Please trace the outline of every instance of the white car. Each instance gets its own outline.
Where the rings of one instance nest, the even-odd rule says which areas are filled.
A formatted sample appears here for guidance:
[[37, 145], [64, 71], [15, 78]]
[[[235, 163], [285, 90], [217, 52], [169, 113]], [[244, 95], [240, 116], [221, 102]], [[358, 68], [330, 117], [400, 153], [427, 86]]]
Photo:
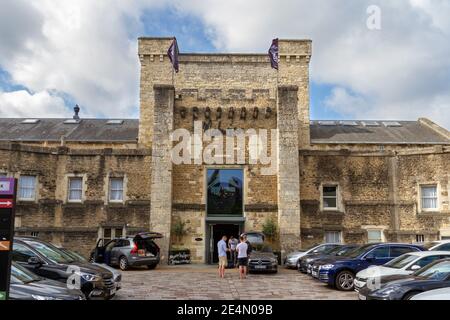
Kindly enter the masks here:
[[409, 275], [436, 260], [447, 258], [450, 258], [450, 251], [420, 251], [418, 252], [410, 252], [402, 255], [380, 266], [372, 266], [357, 273], [354, 282], [354, 287], [357, 292], [366, 285], [368, 280], [376, 282], [377, 277], [396, 275]]
[[333, 243], [324, 243], [326, 244], [322, 244], [314, 246], [304, 251], [299, 251], [293, 252], [287, 255], [285, 259], [284, 263], [287, 268], [297, 268], [297, 270], [299, 266], [299, 262], [300, 258], [308, 254], [319, 254], [332, 248], [336, 247], [337, 244]]
[[450, 288], [440, 288], [442, 289], [437, 289], [424, 292], [413, 296], [410, 300], [450, 300]]
[[423, 247], [431, 251], [450, 251], [450, 240], [437, 240], [439, 241], [434, 241], [423, 243]]

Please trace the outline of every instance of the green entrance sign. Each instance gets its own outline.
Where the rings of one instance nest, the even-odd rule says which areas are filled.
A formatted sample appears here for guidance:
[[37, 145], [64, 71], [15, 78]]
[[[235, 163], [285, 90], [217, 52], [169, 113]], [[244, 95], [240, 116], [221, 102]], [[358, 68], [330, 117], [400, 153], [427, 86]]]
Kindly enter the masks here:
[[6, 300], [6, 292], [0, 292], [0, 300]]

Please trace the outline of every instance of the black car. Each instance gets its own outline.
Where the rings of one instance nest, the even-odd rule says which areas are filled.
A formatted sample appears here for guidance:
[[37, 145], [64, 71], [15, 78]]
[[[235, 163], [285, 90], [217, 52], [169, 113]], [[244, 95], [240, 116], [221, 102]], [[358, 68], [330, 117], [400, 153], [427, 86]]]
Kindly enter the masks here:
[[408, 300], [415, 295], [427, 291], [437, 289], [450, 287], [450, 259], [444, 259], [442, 260], [438, 260], [430, 264], [410, 275], [383, 276], [379, 278], [379, 284], [374, 283], [374, 288], [370, 288], [365, 286], [359, 290], [359, 300]]
[[311, 273], [312, 264], [316, 261], [332, 256], [345, 256], [345, 254], [359, 247], [358, 245], [351, 244], [353, 245], [337, 245], [326, 250], [320, 253], [316, 253], [310, 254], [304, 256], [299, 259], [299, 266], [298, 271], [304, 273]]
[[11, 272], [9, 298], [11, 300], [85, 300], [85, 296], [82, 291], [75, 289], [68, 289], [66, 284], [56, 281], [40, 277], [25, 268], [14, 262], [11, 264]]
[[39, 276], [75, 286], [78, 286], [88, 299], [110, 299], [115, 295], [116, 289], [112, 273], [101, 267], [87, 263], [77, 261], [66, 254], [50, 243], [31, 237], [16, 237], [14, 240], [12, 257], [14, 261], [28, 269]]

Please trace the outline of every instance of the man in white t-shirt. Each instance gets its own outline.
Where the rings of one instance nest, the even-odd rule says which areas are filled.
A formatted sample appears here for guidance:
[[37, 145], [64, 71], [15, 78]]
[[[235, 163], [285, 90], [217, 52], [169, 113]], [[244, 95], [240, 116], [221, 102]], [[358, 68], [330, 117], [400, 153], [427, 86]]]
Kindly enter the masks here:
[[236, 248], [238, 255], [239, 269], [240, 279], [245, 279], [246, 277], [247, 269], [248, 257], [247, 253], [248, 247], [247, 243], [245, 241], [245, 237], [241, 236], [240, 238], [240, 242], [237, 246]]
[[230, 238], [228, 242], [229, 250], [230, 248], [231, 259], [233, 263], [233, 266], [235, 266], [237, 261], [236, 262], [237, 257], [236, 252], [237, 254], [236, 247], [239, 241], [235, 238], [233, 237], [235, 236], [230, 236]]

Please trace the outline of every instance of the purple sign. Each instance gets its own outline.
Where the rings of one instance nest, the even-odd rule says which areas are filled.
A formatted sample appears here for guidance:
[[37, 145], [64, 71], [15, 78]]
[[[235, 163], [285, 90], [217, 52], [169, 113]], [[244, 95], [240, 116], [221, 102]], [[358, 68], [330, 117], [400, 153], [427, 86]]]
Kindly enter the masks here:
[[0, 195], [14, 195], [14, 190], [15, 190], [14, 186], [15, 180], [14, 178], [0, 178]]

